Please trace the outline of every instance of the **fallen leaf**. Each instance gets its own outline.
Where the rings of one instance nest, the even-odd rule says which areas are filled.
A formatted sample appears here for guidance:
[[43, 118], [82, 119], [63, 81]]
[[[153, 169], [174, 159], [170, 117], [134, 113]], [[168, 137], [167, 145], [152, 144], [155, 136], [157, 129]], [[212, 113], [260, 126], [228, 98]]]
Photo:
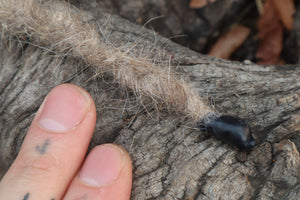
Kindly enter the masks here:
[[216, 1], [217, 0], [191, 0], [189, 4], [189, 7], [193, 9], [197, 9], [201, 8], [205, 6], [209, 3], [212, 3]]
[[241, 25], [237, 25], [230, 31], [218, 39], [218, 40], [213, 46], [208, 54], [208, 55], [225, 59], [229, 59], [231, 55], [246, 39], [250, 33], [250, 29], [246, 27]]
[[296, 11], [295, 7], [294, 0], [273, 0], [273, 3], [276, 9], [279, 14], [280, 18], [284, 25], [287, 30], [292, 30], [293, 25], [294, 21], [293, 15], [294, 15]]
[[256, 53], [257, 63], [260, 64], [282, 64], [282, 60], [280, 56], [282, 50], [283, 32], [283, 26], [280, 20], [279, 15], [273, 3], [273, 0], [268, 0], [265, 4], [263, 13], [260, 18], [258, 22], [258, 27], [260, 43]]

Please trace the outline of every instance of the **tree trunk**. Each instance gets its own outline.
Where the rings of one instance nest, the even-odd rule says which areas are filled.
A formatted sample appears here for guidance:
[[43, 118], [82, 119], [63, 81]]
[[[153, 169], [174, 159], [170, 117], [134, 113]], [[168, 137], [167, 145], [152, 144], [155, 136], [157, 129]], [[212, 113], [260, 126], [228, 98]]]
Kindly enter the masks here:
[[2, 41], [0, 52], [1, 63], [0, 70], [0, 165], [4, 173], [16, 157], [29, 126], [39, 106], [49, 91], [54, 87], [62, 83], [73, 83], [85, 88], [94, 98], [97, 109], [98, 118], [95, 131], [90, 147], [103, 143], [112, 142], [122, 145], [130, 154], [133, 164], [133, 180], [132, 199], [297, 199], [300, 195], [300, 158], [298, 150], [300, 146], [300, 66], [260, 66], [249, 62], [242, 63], [227, 61], [198, 54], [157, 35], [152, 32], [116, 16], [93, 13], [102, 29], [110, 33], [110, 39], [116, 45], [133, 44], [136, 52], [150, 52], [161, 62], [171, 60], [170, 68], [187, 80], [221, 113], [232, 114], [246, 119], [252, 127], [257, 144], [245, 160], [240, 158], [242, 154], [235, 149], [207, 135], [172, 113], [163, 111], [158, 114], [154, 109], [150, 110], [138, 104], [129, 90], [121, 87], [108, 75], [96, 76], [95, 69], [70, 56], [57, 56], [27, 42], [15, 41]]

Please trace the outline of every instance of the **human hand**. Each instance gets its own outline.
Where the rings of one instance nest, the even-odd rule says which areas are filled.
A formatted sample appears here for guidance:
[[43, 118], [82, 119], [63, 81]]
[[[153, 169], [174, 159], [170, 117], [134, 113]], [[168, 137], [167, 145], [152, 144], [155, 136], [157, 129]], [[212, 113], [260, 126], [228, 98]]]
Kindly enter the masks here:
[[84, 160], [89, 143], [93, 133], [96, 121], [96, 109], [93, 101], [90, 95], [80, 87], [69, 84], [63, 84], [53, 89], [48, 95], [35, 116], [16, 159], [1, 181], [0, 186], [0, 199], [13, 200], [57, 200], [61, 199], [84, 200], [113, 199], [124, 200], [130, 198], [132, 178], [132, 170], [130, 158], [127, 152], [119, 146], [112, 144], [106, 144], [97, 146], [89, 153], [88, 157]]

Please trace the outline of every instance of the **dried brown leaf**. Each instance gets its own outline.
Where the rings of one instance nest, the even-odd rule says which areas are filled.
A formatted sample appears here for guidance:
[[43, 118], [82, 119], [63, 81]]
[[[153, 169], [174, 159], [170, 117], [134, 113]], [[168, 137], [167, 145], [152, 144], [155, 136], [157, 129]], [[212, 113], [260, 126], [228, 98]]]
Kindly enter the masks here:
[[190, 4], [189, 2], [189, 7], [193, 9], [197, 9], [201, 8], [205, 6], [209, 3], [212, 3], [216, 1], [217, 0], [191, 0]]
[[244, 42], [250, 33], [250, 29], [244, 26], [240, 25], [239, 25], [235, 27], [230, 31], [218, 39], [218, 40], [213, 46], [208, 55], [225, 59], [229, 59], [231, 54]]
[[280, 20], [279, 15], [274, 5], [272, 0], [268, 0], [265, 4], [264, 9], [264, 11], [258, 22], [259, 37], [260, 41], [259, 46], [256, 53], [256, 58], [259, 59], [257, 63], [262, 64], [281, 64], [282, 60], [280, 56], [282, 50], [283, 32], [283, 26]]
[[291, 30], [293, 26], [294, 20], [293, 15], [294, 15], [296, 11], [295, 7], [294, 0], [273, 0], [273, 3], [276, 9], [279, 14], [280, 18], [284, 25], [287, 30]]

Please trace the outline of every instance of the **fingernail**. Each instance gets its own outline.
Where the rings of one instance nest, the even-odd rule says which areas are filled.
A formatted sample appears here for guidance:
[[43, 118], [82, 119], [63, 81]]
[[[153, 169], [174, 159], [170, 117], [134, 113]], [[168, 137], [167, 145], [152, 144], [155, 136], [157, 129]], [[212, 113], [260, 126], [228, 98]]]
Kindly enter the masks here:
[[119, 175], [121, 168], [121, 164], [124, 157], [124, 152], [118, 147], [114, 145], [110, 144], [105, 144], [94, 148], [90, 153], [85, 161], [85, 162], [79, 173], [79, 178], [84, 182], [89, 185], [100, 187], [101, 186], [107, 185], [115, 181]]
[[64, 132], [72, 129], [76, 127], [84, 118], [88, 110], [90, 104], [90, 100], [86, 92], [78, 87], [67, 84], [58, 86], [51, 91], [46, 98], [40, 109], [42, 109], [38, 117], [38, 122], [41, 127], [49, 131], [56, 132]]

